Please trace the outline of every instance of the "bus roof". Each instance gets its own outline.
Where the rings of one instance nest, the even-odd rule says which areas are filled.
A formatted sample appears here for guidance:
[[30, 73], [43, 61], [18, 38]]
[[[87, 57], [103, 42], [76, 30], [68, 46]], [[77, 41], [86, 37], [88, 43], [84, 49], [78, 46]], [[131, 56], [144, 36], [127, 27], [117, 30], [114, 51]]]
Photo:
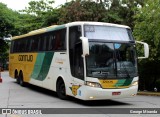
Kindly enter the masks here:
[[130, 27], [128, 26], [116, 24], [111, 23], [99, 22], [84, 21], [75, 21], [77, 22], [73, 22], [62, 25], [54, 25], [47, 27], [31, 31], [28, 33], [18, 36], [16, 36], [12, 38], [13, 40], [16, 39], [20, 39], [21, 38], [30, 36], [38, 34], [42, 34], [43, 33], [52, 31], [62, 29], [69, 26], [80, 25], [98, 25], [111, 26], [115, 27], [126, 28], [130, 29]]
[[130, 29], [130, 27], [125, 25], [115, 24], [111, 23], [99, 22], [95, 22], [91, 21], [93, 22], [89, 21], [77, 21], [79, 22], [75, 22], [67, 23], [66, 26], [80, 25], [98, 25], [111, 26], [115, 27], [126, 28]]
[[35, 30], [31, 31], [28, 33], [18, 36], [13, 37], [12, 39], [14, 40], [15, 39], [19, 39], [24, 37], [33, 36], [31, 35], [41, 34], [46, 32], [50, 32], [51, 31], [65, 28], [65, 25], [54, 25], [47, 27]]

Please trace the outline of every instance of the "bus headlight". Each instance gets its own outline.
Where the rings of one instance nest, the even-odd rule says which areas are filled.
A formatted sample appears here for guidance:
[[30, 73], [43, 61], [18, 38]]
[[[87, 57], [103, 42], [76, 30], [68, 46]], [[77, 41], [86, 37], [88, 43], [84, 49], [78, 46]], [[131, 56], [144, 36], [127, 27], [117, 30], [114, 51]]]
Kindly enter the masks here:
[[92, 87], [102, 88], [101, 87], [101, 85], [99, 83], [86, 81], [86, 85]]
[[132, 84], [132, 86], [134, 86], [138, 85], [138, 81], [134, 81]]

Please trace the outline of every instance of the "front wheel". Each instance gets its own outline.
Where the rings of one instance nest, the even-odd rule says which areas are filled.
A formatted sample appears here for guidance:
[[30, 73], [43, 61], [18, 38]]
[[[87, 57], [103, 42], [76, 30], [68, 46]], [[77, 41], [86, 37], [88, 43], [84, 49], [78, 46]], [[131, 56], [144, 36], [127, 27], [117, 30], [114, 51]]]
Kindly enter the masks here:
[[65, 84], [64, 84], [63, 80], [59, 80], [61, 81], [58, 81], [57, 85], [56, 89], [57, 87], [57, 94], [59, 98], [65, 100], [63, 99], [67, 99], [66, 92]]

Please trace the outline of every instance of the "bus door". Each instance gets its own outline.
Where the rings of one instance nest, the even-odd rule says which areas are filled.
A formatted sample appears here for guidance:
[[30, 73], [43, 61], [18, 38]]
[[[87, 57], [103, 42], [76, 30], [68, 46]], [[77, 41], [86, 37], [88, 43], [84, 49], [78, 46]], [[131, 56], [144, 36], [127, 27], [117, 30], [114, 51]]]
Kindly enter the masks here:
[[[81, 26], [74, 26], [69, 28], [69, 54], [70, 70], [73, 83], [72, 81], [72, 87], [75, 87], [71, 89], [77, 89], [82, 85], [84, 84], [84, 67], [82, 53], [82, 43], [80, 39], [81, 35], [82, 35], [81, 30]], [[76, 95], [75, 93], [74, 95]], [[72, 92], [73, 94], [73, 91]]]

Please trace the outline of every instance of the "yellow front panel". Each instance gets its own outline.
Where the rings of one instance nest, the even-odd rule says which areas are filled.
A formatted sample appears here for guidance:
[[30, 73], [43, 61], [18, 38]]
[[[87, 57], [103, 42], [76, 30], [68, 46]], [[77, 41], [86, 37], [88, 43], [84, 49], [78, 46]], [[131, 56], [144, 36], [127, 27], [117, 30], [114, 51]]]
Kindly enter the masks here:
[[102, 87], [105, 88], [115, 88], [115, 84], [119, 81], [117, 80], [99, 80]]

